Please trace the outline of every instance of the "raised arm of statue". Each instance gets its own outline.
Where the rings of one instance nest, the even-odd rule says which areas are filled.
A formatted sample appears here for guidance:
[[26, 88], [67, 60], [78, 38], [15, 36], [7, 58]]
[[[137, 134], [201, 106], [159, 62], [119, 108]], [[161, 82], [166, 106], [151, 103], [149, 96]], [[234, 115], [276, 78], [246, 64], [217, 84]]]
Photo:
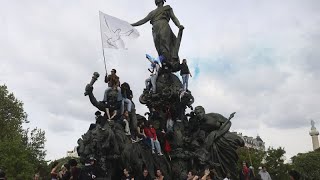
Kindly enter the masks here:
[[131, 24], [133, 26], [138, 26], [142, 25], [151, 20], [151, 15], [152, 17], [151, 13], [151, 11], [145, 18], [135, 23]]
[[89, 84], [88, 84], [85, 89], [86, 93], [89, 95], [89, 99], [93, 106], [94, 106], [100, 110], [101, 111], [105, 112], [106, 105], [104, 104], [106, 103], [98, 102], [97, 100], [93, 94], [93, 87]]
[[170, 17], [176, 26], [181, 29], [181, 28], [184, 29], [184, 28], [180, 23], [178, 19], [175, 15], [172, 9], [170, 11]]
[[219, 137], [229, 131], [231, 126], [231, 122], [230, 121], [225, 123], [227, 124], [223, 126], [220, 127], [222, 128], [217, 131], [217, 136], [215, 137]]

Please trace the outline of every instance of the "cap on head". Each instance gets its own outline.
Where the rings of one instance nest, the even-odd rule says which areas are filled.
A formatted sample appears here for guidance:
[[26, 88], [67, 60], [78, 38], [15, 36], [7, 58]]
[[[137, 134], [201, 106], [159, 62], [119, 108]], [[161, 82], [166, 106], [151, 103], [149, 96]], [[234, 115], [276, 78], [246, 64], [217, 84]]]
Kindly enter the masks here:
[[116, 69], [113, 69], [110, 71], [116, 73]]

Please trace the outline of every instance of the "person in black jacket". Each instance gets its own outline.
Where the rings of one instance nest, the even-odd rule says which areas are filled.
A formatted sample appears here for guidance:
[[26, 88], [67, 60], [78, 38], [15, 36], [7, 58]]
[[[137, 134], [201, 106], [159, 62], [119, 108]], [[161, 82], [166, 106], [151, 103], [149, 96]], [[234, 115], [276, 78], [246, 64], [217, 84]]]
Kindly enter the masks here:
[[142, 175], [137, 179], [140, 180], [152, 180], [152, 179], [150, 175], [148, 170], [146, 169], [144, 169]]
[[85, 166], [81, 169], [79, 177], [79, 180], [93, 180], [99, 178], [104, 178], [103, 170], [96, 164], [96, 159], [92, 157], [91, 157], [87, 159], [85, 163]]
[[289, 172], [290, 180], [300, 180], [301, 176], [300, 177], [300, 173], [295, 170], [290, 170]]
[[180, 63], [180, 74], [182, 78], [183, 83], [183, 87], [184, 91], [188, 91], [188, 84], [189, 74], [191, 78], [192, 76], [190, 72], [187, 64], [187, 60], [185, 59], [184, 58], [181, 65]]
[[124, 107], [125, 103], [126, 103], [127, 107], [126, 105], [126, 109], [130, 114], [132, 106], [132, 101], [131, 101], [133, 97], [132, 90], [131, 92], [129, 84], [125, 82], [126, 83], [121, 84], [121, 91], [122, 99], [121, 110], [121, 114], [123, 114], [125, 109]]

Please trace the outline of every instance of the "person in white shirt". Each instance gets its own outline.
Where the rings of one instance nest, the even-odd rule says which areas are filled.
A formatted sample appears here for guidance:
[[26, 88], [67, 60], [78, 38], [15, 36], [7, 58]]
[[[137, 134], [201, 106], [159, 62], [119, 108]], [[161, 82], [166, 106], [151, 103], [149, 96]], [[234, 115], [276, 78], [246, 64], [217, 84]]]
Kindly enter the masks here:
[[259, 175], [260, 175], [262, 180], [272, 180], [270, 174], [267, 172], [266, 167], [262, 167], [262, 170], [260, 170]]
[[155, 93], [156, 93], [156, 82], [160, 68], [159, 62], [158, 61], [154, 61], [147, 56], [147, 58], [151, 63], [152, 69], [148, 69], [151, 73], [150, 77], [146, 79], [145, 83], [146, 85], [146, 89], [149, 90], [149, 86], [151, 82], [152, 88], [152, 92]]

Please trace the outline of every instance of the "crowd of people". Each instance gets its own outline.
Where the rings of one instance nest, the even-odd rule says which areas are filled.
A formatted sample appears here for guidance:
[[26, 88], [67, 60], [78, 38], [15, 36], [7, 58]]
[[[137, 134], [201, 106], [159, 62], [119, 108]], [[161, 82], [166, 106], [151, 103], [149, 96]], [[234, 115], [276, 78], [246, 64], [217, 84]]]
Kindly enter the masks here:
[[[60, 165], [59, 163], [55, 163], [52, 169], [51, 174], [51, 180], [93, 180], [97, 178], [97, 177], [101, 177], [101, 171], [95, 164], [96, 160], [93, 158], [89, 158], [85, 163], [84, 167], [80, 168], [77, 166], [77, 162], [73, 159], [69, 160], [69, 162], [65, 164], [59, 169]], [[154, 173], [154, 176], [151, 175], [147, 168], [144, 168], [142, 172], [135, 176], [130, 167], [125, 167], [123, 170], [123, 175], [118, 179], [125, 180], [152, 180], [152, 177], [157, 177], [153, 180], [165, 180], [166, 178], [160, 168], [157, 168]], [[207, 168], [202, 172], [198, 172], [194, 170], [190, 170], [186, 175], [187, 178], [184, 180], [233, 180], [229, 172], [224, 179], [218, 178], [217, 174], [214, 169]], [[271, 180], [270, 174], [266, 171], [266, 167], [260, 167], [260, 172], [256, 175], [254, 175], [253, 170], [250, 168], [247, 170], [242, 169], [239, 176], [239, 180]], [[288, 172], [289, 180], [300, 180], [300, 175], [296, 170], [292, 170]], [[34, 180], [38, 180], [39, 176], [40, 175], [36, 174]]]
[[[50, 173], [51, 180], [93, 180], [98, 178], [96, 177], [101, 177], [101, 173], [103, 173], [97, 165], [96, 167], [96, 159], [91, 157], [87, 159], [83, 167], [79, 168], [76, 159], [71, 159], [66, 163], [61, 165], [61, 163], [55, 162], [52, 165], [52, 169]], [[133, 176], [133, 173], [129, 167], [123, 168], [123, 176], [118, 179], [125, 180], [152, 180], [152, 176], [146, 167], [141, 173], [141, 174], [136, 177]], [[186, 180], [218, 180], [215, 174], [215, 170], [206, 169], [201, 177], [195, 170], [188, 171]], [[251, 171], [251, 175], [247, 177], [245, 176], [245, 180], [271, 180], [271, 178], [265, 167], [262, 167], [256, 178], [252, 170], [247, 170], [249, 175]], [[290, 170], [288, 173], [290, 180], [301, 180], [301, 175], [295, 170]], [[154, 180], [164, 180], [166, 179], [161, 170], [162, 169], [156, 169], [155, 173], [156, 179]], [[7, 180], [6, 175], [4, 171], [0, 169], [0, 180]], [[40, 180], [41, 178], [38, 172], [33, 176], [33, 180]], [[223, 180], [232, 180], [229, 173]]]
[[[245, 162], [243, 162], [242, 168], [239, 173], [239, 179], [242, 180], [272, 180], [272, 179], [268, 171], [267, 170], [266, 166], [261, 166], [258, 168], [259, 170], [258, 174], [255, 174], [252, 166], [247, 166], [249, 165]], [[295, 170], [290, 170], [288, 173], [290, 180], [300, 180], [301, 177], [299, 173]], [[227, 178], [223, 180], [232, 180]]]
[[[96, 166], [96, 159], [91, 157], [87, 159], [83, 167], [81, 168], [79, 167], [77, 162], [75, 159], [71, 159], [66, 163], [62, 165], [58, 162], [54, 162], [52, 166], [53, 166], [50, 174], [52, 180], [93, 180], [99, 177], [103, 177], [102, 172], [98, 166]], [[135, 176], [130, 167], [124, 167], [122, 177], [119, 177], [119, 179], [124, 180], [153, 180], [153, 176], [155, 179], [154, 180], [163, 180], [167, 179], [160, 168], [157, 168], [154, 173], [154, 175], [151, 175], [147, 168], [144, 168], [142, 172]], [[216, 173], [214, 169], [205, 169], [203, 173], [199, 173], [203, 175], [199, 175], [195, 170], [190, 170], [186, 175], [187, 178], [184, 180], [218, 180]], [[34, 180], [39, 180], [39, 174], [35, 174]], [[230, 180], [229, 174], [224, 180]]]
[[[156, 150], [159, 155], [162, 155], [160, 144], [157, 138], [155, 131], [151, 123], [143, 122], [139, 122], [138, 129], [134, 130], [130, 129], [130, 115], [134, 104], [132, 100], [133, 94], [129, 84], [125, 82], [121, 84], [119, 76], [118, 77], [116, 69], [112, 69], [111, 74], [105, 76], [105, 81], [108, 85], [104, 93], [104, 99], [100, 102], [106, 103], [105, 115], [101, 115], [100, 110], [95, 113], [97, 119], [96, 124], [103, 127], [107, 121], [112, 121], [123, 124], [126, 135], [130, 138], [133, 143], [143, 140], [152, 148], [153, 154]], [[145, 91], [152, 93], [156, 93], [156, 81], [161, 67], [158, 61], [162, 61], [160, 56], [157, 61], [149, 55], [146, 55], [146, 58], [150, 61], [151, 65], [151, 69], [148, 69], [151, 73], [150, 77], [145, 80], [146, 86]], [[186, 59], [184, 59], [180, 65], [180, 73], [182, 78], [183, 84], [182, 91], [188, 91], [188, 78], [191, 74], [188, 67]], [[110, 95], [111, 91], [116, 94]], [[170, 131], [170, 127], [166, 128]]]
[[73, 159], [70, 159], [67, 163], [63, 164], [60, 163], [56, 161], [52, 164], [52, 169], [50, 173], [51, 179], [52, 180], [93, 180], [98, 178], [99, 177], [104, 177], [105, 175], [104, 173], [98, 165], [97, 167], [96, 159], [92, 157], [86, 159], [84, 164], [82, 168], [79, 167], [78, 164], [77, 160]]

